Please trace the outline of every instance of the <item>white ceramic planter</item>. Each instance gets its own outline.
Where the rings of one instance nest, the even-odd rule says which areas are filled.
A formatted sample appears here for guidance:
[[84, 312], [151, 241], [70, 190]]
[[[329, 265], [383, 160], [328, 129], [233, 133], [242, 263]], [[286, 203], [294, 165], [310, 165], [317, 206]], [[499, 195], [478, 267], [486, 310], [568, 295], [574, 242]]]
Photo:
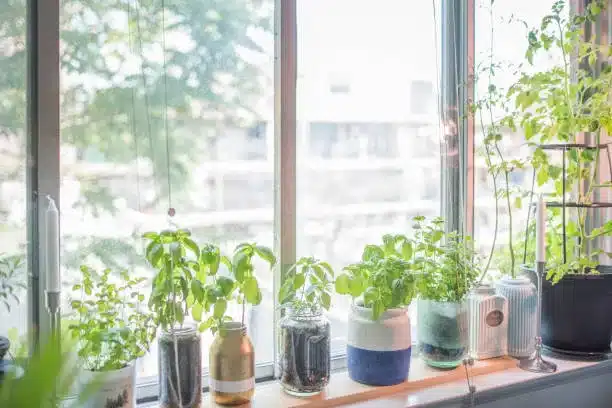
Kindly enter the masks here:
[[350, 378], [364, 384], [381, 386], [398, 384], [406, 380], [409, 372], [411, 349], [410, 319], [406, 308], [391, 309], [384, 312], [378, 320], [372, 320], [372, 310], [357, 305], [353, 305], [349, 314], [347, 344], [347, 365]]
[[83, 387], [94, 382], [96, 385], [95, 393], [91, 396], [85, 404], [84, 408], [135, 408], [135, 373], [136, 375], [135, 362], [122, 369], [105, 372], [94, 372], [85, 370], [81, 382]]
[[537, 318], [537, 293], [535, 287], [527, 277], [517, 276], [517, 278], [505, 277], [499, 280], [496, 284], [496, 293], [506, 298], [508, 302], [508, 354], [513, 357], [520, 358], [528, 357], [535, 351], [535, 341]]
[[495, 288], [487, 284], [483, 284], [473, 289], [468, 296], [470, 337], [470, 355], [474, 358], [480, 360], [502, 356], [507, 354], [508, 320], [508, 308], [507, 299], [503, 296], [495, 294]]

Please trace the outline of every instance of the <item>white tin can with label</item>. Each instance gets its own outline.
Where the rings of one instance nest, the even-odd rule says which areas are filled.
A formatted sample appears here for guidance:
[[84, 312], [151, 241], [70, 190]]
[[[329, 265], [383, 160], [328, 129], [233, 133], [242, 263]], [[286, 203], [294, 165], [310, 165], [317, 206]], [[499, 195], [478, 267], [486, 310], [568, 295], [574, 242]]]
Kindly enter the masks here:
[[503, 356], [507, 354], [508, 346], [508, 304], [507, 299], [503, 296], [496, 294], [494, 286], [486, 284], [481, 284], [470, 292], [468, 299], [469, 308], [470, 344], [470, 355], [474, 358], [479, 360]]

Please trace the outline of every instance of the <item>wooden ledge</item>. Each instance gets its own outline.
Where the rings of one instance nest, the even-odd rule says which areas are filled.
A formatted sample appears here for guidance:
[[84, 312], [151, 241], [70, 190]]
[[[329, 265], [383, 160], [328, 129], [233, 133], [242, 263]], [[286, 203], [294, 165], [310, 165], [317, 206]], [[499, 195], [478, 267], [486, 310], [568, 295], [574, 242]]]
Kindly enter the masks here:
[[[258, 384], [253, 401], [246, 406], [256, 408], [309, 408], [336, 407], [389, 396], [400, 393], [411, 393], [460, 380], [465, 380], [466, 374], [463, 366], [450, 370], [441, 370], [428, 367], [420, 358], [416, 357], [411, 360], [410, 378], [405, 382], [394, 386], [384, 387], [376, 387], [363, 385], [350, 380], [346, 371], [333, 373], [328, 386], [324, 392], [316, 396], [308, 398], [300, 398], [291, 396], [283, 392], [278, 382]], [[505, 357], [476, 362], [470, 369], [471, 376], [477, 376], [502, 371], [516, 366], [516, 360]], [[207, 394], [204, 399], [204, 407], [218, 407]]]

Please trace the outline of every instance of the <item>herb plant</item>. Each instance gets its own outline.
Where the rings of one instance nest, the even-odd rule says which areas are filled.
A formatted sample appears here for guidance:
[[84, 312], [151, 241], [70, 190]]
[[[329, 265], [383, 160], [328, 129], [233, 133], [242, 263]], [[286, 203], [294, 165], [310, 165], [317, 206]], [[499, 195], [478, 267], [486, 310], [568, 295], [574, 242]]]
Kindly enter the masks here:
[[321, 261], [312, 257], [303, 257], [298, 260], [287, 272], [284, 283], [281, 287], [279, 295], [279, 300], [282, 307], [290, 307], [296, 310], [316, 310], [320, 308], [329, 310], [331, 303], [331, 296], [334, 274], [332, 267], [327, 262]]
[[8, 312], [11, 310], [9, 301], [13, 300], [18, 304], [20, 301], [19, 296], [19, 291], [26, 289], [26, 287], [22, 280], [24, 269], [24, 257], [17, 255], [7, 255], [0, 253], [0, 299]]
[[271, 269], [276, 263], [276, 258], [271, 250], [267, 247], [255, 244], [246, 243], [242, 243], [235, 248], [231, 262], [231, 271], [236, 283], [237, 294], [236, 294], [238, 302], [242, 304], [242, 322], [244, 325], [245, 317], [245, 307], [246, 303], [257, 305], [261, 302], [262, 296], [260, 288], [254, 272], [253, 258], [258, 258], [268, 263]]
[[75, 322], [70, 324], [68, 328], [73, 338], [77, 340], [79, 358], [83, 361], [84, 368], [93, 371], [109, 371], [123, 368], [147, 352], [156, 332], [156, 326], [153, 314], [147, 311], [143, 304], [144, 296], [139, 291], [144, 278], [131, 278], [126, 270], [119, 272], [120, 281], [113, 282], [113, 275], [110, 269], [106, 269], [99, 274], [93, 269], [84, 265], [80, 268], [82, 279], [81, 283], [73, 286], [73, 290], [77, 295], [77, 299], [71, 301]]
[[470, 237], [464, 236], [456, 232], [445, 233], [443, 220], [437, 217], [428, 224], [423, 217], [416, 217], [413, 227], [415, 231], [415, 254], [421, 272], [418, 276], [417, 284], [419, 295], [425, 299], [441, 302], [459, 302], [463, 301], [478, 279], [481, 273], [478, 256], [473, 247], [473, 242]]
[[150, 232], [143, 234], [144, 238], [150, 241], [146, 247], [145, 254], [148, 261], [157, 271], [152, 284], [152, 290], [149, 300], [149, 306], [155, 314], [157, 323], [165, 330], [171, 330], [174, 324], [182, 325], [193, 307], [196, 301], [201, 299], [205, 280], [208, 272], [207, 265], [202, 265], [203, 257], [199, 247], [191, 238], [191, 233], [186, 230], [180, 229], [175, 231], [167, 230], [158, 233]]
[[[529, 30], [526, 56], [527, 62], [532, 66], [534, 57], [541, 53], [558, 52], [562, 57], [562, 65], [546, 70], [538, 70], [534, 73], [523, 73], [520, 78], [510, 89], [508, 96], [515, 101], [516, 111], [505, 119], [505, 123], [511, 130], [522, 129], [528, 144], [534, 148], [531, 163], [536, 172], [537, 186], [552, 186], [552, 198], [560, 202], [564, 191], [572, 192], [571, 200], [583, 205], [591, 205], [595, 200], [597, 188], [610, 189], [612, 185], [608, 182], [601, 185], [598, 181], [603, 135], [612, 133], [612, 106], [609, 101], [612, 94], [612, 68], [603, 62], [610, 56], [610, 46], [583, 40], [584, 24], [594, 24], [605, 5], [601, 0], [588, 3], [583, 15], [565, 16], [565, 1], [558, 1], [554, 3], [550, 13], [543, 18], [539, 27]], [[587, 207], [576, 208], [575, 217], [567, 217], [566, 228], [568, 239], [574, 241], [576, 250], [573, 254], [568, 254], [567, 262], [552, 258], [547, 278], [556, 282], [567, 273], [584, 273], [593, 272], [598, 263], [597, 257], [604, 252], [598, 248], [589, 250], [595, 239], [612, 234], [612, 222], [607, 222], [603, 227], [588, 231], [587, 226]], [[590, 134], [593, 142], [586, 147], [566, 147], [567, 163], [567, 176], [565, 180], [560, 177], [563, 172], [557, 156], [562, 153], [543, 149], [542, 144], [558, 143], [581, 144], [584, 134]], [[571, 59], [576, 59], [580, 64], [571, 64]]]
[[416, 294], [415, 289], [415, 277], [416, 263], [413, 257], [413, 241], [402, 235], [384, 235], [382, 245], [367, 245], [363, 252], [361, 262], [344, 267], [344, 272], [337, 277], [335, 283], [335, 288], [338, 293], [352, 296], [354, 299], [363, 297], [364, 306], [372, 309], [372, 316], [375, 321], [388, 309], [408, 306]]

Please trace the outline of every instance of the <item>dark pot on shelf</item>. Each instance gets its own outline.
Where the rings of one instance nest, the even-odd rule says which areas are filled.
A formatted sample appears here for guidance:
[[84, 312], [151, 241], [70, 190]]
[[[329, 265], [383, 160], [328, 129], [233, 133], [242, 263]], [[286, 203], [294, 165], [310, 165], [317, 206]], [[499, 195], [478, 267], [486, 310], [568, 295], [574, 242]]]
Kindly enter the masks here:
[[160, 407], [165, 408], [196, 408], [201, 406], [202, 392], [202, 366], [200, 334], [195, 327], [177, 327], [170, 331], [164, 331], [160, 337], [158, 357], [159, 367]]
[[[610, 352], [610, 344], [612, 340], [612, 266], [598, 266], [599, 274], [576, 274], [566, 275], [555, 285], [545, 279], [542, 288], [542, 310], [541, 329], [543, 344], [556, 351], [568, 354], [600, 354]], [[535, 279], [533, 271], [530, 276]]]
[[289, 394], [300, 396], [305, 396], [320, 393], [329, 382], [330, 374], [330, 323], [320, 309], [288, 309], [286, 314], [280, 322], [280, 354], [279, 358], [280, 370], [280, 381], [283, 388]]

